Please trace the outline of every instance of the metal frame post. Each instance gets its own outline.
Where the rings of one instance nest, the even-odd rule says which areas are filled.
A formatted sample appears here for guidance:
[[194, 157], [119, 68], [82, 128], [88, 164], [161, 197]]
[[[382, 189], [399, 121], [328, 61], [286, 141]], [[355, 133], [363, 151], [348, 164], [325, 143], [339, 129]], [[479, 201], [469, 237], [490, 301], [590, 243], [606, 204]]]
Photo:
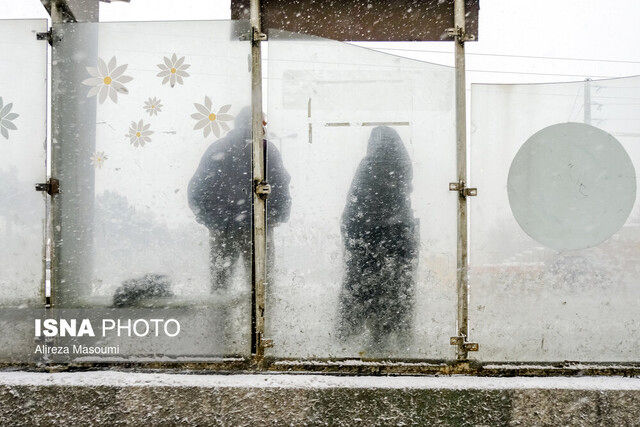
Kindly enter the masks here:
[[[87, 14], [91, 22], [97, 22], [98, 10], [98, 0], [88, 0], [72, 2], [65, 0], [58, 0], [47, 3], [52, 21], [51, 35], [52, 47], [52, 62], [57, 65], [52, 68], [51, 121], [52, 146], [51, 151], [51, 176], [60, 187], [60, 194], [53, 195], [51, 199], [52, 231], [51, 276], [52, 305], [77, 306], [89, 291], [88, 283], [92, 270], [92, 244], [95, 172], [86, 160], [95, 150], [96, 100], [73, 90], [73, 81], [81, 80], [85, 73], [83, 65], [93, 65], [97, 52], [97, 27], [86, 31], [79, 47], [69, 43], [61, 44], [59, 30], [62, 23], [79, 22], [71, 9]], [[69, 59], [79, 51], [86, 53], [81, 63]], [[76, 116], [76, 121], [71, 123], [67, 120], [70, 115]], [[65, 91], [65, 97], [55, 95], [61, 91]], [[74, 242], [65, 246], [63, 242]]]
[[468, 277], [468, 233], [467, 196], [475, 196], [478, 189], [466, 187], [467, 175], [466, 109], [465, 51], [465, 41], [473, 39], [466, 34], [465, 27], [465, 0], [454, 0], [454, 28], [449, 30], [449, 34], [455, 37], [455, 78], [456, 138], [457, 182], [450, 183], [450, 190], [458, 192], [457, 229], [457, 336], [451, 338], [450, 344], [457, 346], [457, 359], [462, 360], [468, 359], [468, 352], [478, 350], [478, 343], [467, 342], [468, 334], [468, 300], [469, 296]]
[[[60, 227], [61, 209], [57, 200], [57, 196], [51, 193], [49, 202], [50, 218], [51, 223], [49, 227], [51, 242], [49, 255], [50, 259], [49, 270], [50, 274], [49, 291], [44, 305], [48, 308], [52, 308], [54, 301], [58, 303], [56, 292], [59, 279], [58, 273], [59, 255], [55, 245], [61, 240], [61, 229]], [[49, 30], [49, 42], [53, 48], [53, 43], [54, 25], [59, 23], [70, 22], [75, 22], [75, 19], [69, 15], [64, 3], [59, 2], [53, 2], [43, 3], [47, 9], [51, 17], [51, 26]], [[51, 77], [52, 81], [51, 88], [51, 139], [53, 139], [55, 130], [56, 120], [55, 116], [56, 112], [53, 100], [54, 80], [54, 70], [52, 65], [51, 70]], [[54, 160], [56, 155], [53, 152], [54, 148], [52, 144], [51, 151], [51, 155], [48, 159], [51, 165], [51, 177], [57, 180], [59, 173], [57, 165]], [[52, 63], [55, 58], [53, 49], [51, 49]]]
[[253, 219], [252, 229], [253, 243], [252, 280], [252, 329], [251, 352], [259, 360], [263, 359], [265, 346], [264, 333], [264, 323], [266, 272], [267, 265], [266, 254], [266, 190], [267, 186], [265, 179], [265, 149], [263, 139], [262, 84], [261, 42], [265, 38], [261, 31], [260, 0], [251, 0], [250, 7], [250, 19], [252, 30], [251, 44], [252, 69], [252, 169], [253, 189], [252, 193]]

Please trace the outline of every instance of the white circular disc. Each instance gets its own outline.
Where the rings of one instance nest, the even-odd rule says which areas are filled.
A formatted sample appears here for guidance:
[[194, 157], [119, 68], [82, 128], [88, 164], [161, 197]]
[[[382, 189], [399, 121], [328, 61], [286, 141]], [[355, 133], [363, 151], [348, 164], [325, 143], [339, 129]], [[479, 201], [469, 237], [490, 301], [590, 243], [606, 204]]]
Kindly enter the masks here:
[[598, 128], [580, 123], [562, 123], [547, 127], [537, 132], [524, 143], [514, 158], [509, 171], [507, 190], [511, 209], [517, 222], [530, 237], [547, 247], [562, 251], [581, 249], [596, 246], [609, 238], [623, 226], [632, 210], [636, 196], [636, 179], [635, 170], [630, 158], [624, 148], [613, 136]]

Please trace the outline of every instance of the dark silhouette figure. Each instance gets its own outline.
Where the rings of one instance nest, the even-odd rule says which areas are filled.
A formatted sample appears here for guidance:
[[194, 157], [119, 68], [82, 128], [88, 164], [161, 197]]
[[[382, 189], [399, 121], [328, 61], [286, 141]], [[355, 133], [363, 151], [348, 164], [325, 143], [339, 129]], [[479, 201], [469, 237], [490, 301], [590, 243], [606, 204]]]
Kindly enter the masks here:
[[[252, 197], [251, 142], [251, 109], [245, 106], [237, 115], [234, 128], [226, 136], [211, 144], [203, 156], [199, 166], [189, 184], [188, 191], [189, 204], [198, 222], [206, 226], [210, 232], [211, 262], [212, 290], [228, 288], [233, 267], [238, 260], [242, 259], [246, 273], [251, 274]], [[289, 175], [284, 168], [280, 154], [275, 145], [264, 141], [268, 153], [267, 178], [273, 189], [267, 203], [267, 221], [270, 228], [288, 220], [290, 210]], [[266, 238], [269, 251], [273, 248], [271, 231]]]
[[369, 328], [372, 346], [379, 349], [385, 348], [391, 336], [395, 334], [401, 345], [408, 345], [412, 320], [415, 270], [417, 266], [419, 238], [417, 221], [413, 216], [410, 199], [412, 188], [412, 167], [408, 153], [397, 132], [388, 126], [378, 126], [372, 130], [368, 143], [367, 153], [359, 165], [349, 191], [341, 222], [341, 230], [345, 251], [346, 270], [341, 294], [339, 335], [344, 339], [352, 335], [361, 333], [365, 325]]

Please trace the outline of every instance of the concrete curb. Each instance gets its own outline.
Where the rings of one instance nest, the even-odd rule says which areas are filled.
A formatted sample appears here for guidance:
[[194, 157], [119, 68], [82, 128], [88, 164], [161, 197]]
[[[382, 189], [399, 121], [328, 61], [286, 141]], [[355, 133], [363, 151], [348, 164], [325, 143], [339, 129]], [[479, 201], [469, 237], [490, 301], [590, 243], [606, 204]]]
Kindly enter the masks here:
[[163, 424], [230, 425], [281, 424], [326, 424], [337, 425], [382, 424], [463, 425], [640, 425], [640, 379], [615, 377], [484, 378], [464, 376], [438, 377], [358, 377], [311, 375], [199, 375], [100, 371], [65, 373], [0, 372], [0, 421], [2, 425], [37, 424], [158, 425]]

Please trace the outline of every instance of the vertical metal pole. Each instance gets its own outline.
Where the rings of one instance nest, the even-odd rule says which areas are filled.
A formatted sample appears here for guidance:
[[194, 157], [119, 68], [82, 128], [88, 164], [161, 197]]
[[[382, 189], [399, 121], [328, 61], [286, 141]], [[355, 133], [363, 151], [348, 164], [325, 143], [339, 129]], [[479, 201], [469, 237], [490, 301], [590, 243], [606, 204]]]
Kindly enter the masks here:
[[459, 360], [467, 360], [468, 353], [465, 345], [468, 335], [468, 278], [467, 269], [468, 265], [467, 252], [468, 237], [467, 228], [467, 202], [464, 188], [467, 182], [466, 111], [465, 49], [465, 0], [454, 0], [454, 25], [457, 32], [455, 43], [455, 57], [456, 119], [457, 172], [458, 180], [461, 190], [458, 194], [457, 239], [457, 312], [458, 351], [457, 356]]
[[262, 36], [260, 14], [260, 0], [251, 0], [250, 7], [250, 17], [252, 29], [252, 45], [251, 49], [252, 57], [252, 163], [253, 185], [253, 247], [252, 302], [252, 321], [253, 331], [251, 345], [253, 354], [260, 360], [264, 355], [264, 347], [263, 343], [264, 325], [266, 266], [266, 200], [259, 195], [256, 190], [259, 184], [265, 181], [265, 163], [262, 104], [262, 81], [261, 40]]
[[[58, 302], [55, 293], [57, 289], [60, 276], [59, 272], [60, 256], [58, 249], [56, 247], [62, 239], [61, 224], [62, 213], [60, 204], [57, 199], [59, 195], [51, 195], [50, 205], [51, 223], [50, 229], [51, 231], [50, 262], [49, 267], [50, 274], [49, 293], [46, 303], [47, 308], [51, 308], [54, 304]], [[54, 98], [55, 82], [55, 67], [56, 53], [53, 48], [53, 36], [55, 33], [55, 25], [67, 21], [59, 4], [53, 1], [50, 7], [52, 43], [51, 55], [52, 53], [51, 80], [51, 137], [52, 141], [51, 148], [51, 157], [48, 159], [51, 163], [51, 177], [56, 179], [60, 175], [59, 168], [56, 162], [56, 155], [53, 140], [55, 137], [57, 122]]]
[[586, 78], [584, 85], [584, 123], [591, 125], [591, 120], [592, 122], [591, 115], [591, 78]]
[[[98, 30], [96, 26], [77, 28], [73, 40], [58, 41], [58, 37], [62, 36], [60, 23], [75, 22], [75, 17], [68, 15], [69, 8], [65, 0], [51, 1], [53, 45], [52, 50], [52, 116], [51, 177], [60, 180], [60, 193], [51, 198], [52, 230], [52, 304], [67, 307], [81, 305], [84, 297], [90, 293], [89, 283], [93, 274], [93, 227], [95, 172], [88, 160], [95, 149], [96, 98], [86, 98], [86, 91], [78, 89], [77, 82], [86, 78], [85, 66], [95, 66], [98, 52]], [[83, 11], [96, 19], [98, 14], [98, 0], [85, 2]]]

